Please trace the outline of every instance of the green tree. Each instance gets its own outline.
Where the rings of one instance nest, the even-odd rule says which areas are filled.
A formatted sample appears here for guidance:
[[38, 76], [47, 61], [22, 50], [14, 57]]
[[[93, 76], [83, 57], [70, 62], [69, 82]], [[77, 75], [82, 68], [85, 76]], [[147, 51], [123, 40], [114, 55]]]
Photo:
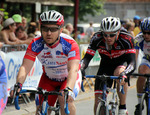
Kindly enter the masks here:
[[[79, 14], [78, 19], [81, 21], [86, 21], [88, 20], [84, 18], [85, 16], [89, 14], [93, 16], [98, 15], [102, 14], [100, 13], [105, 13], [104, 9], [103, 8], [103, 7], [105, 0], [79, 0]], [[64, 7], [64, 14], [65, 18], [68, 18], [70, 16], [74, 16], [74, 7]], [[75, 3], [75, 0], [71, 0], [71, 1]], [[65, 12], [66, 11], [68, 12]]]

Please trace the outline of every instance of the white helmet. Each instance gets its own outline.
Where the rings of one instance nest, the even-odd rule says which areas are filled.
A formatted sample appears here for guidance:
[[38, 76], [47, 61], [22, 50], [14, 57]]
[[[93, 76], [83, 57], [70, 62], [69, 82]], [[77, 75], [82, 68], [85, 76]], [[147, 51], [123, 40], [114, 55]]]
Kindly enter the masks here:
[[63, 26], [64, 24], [64, 20], [63, 15], [58, 12], [54, 10], [50, 10], [50, 11], [43, 12], [40, 16], [40, 24], [46, 24], [44, 23], [49, 24], [56, 24], [60, 26]]
[[100, 27], [101, 31], [106, 32], [114, 32], [118, 31], [121, 27], [121, 23], [119, 18], [113, 17], [108, 17], [104, 18], [101, 22], [101, 26]]

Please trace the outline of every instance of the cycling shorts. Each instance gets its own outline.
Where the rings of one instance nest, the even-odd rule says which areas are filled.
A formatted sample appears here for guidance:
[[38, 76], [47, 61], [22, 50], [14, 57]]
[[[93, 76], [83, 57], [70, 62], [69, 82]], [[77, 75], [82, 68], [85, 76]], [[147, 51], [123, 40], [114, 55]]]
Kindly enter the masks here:
[[[65, 80], [61, 82], [55, 81], [50, 80], [45, 74], [43, 74], [40, 80], [38, 88], [39, 87], [43, 89], [46, 89], [48, 91], [55, 91], [62, 90], [66, 88], [67, 79], [65, 79]], [[73, 98], [74, 98], [78, 95], [81, 85], [82, 75], [81, 77], [81, 72], [79, 69], [77, 76], [77, 78], [74, 89], [73, 90], [74, 94]], [[54, 106], [54, 105], [56, 101], [58, 96], [56, 95], [49, 95], [48, 98], [48, 103], [50, 106]], [[35, 99], [36, 103], [36, 105], [41, 105], [43, 100], [42, 97], [42, 95], [36, 95]]]
[[[122, 64], [122, 65], [110, 67], [106, 66], [108, 67], [104, 66], [106, 67], [103, 66], [102, 68], [102, 66], [100, 67], [97, 75], [104, 75], [102, 74], [109, 75], [113, 75], [114, 74], [114, 70], [118, 67], [122, 67], [120, 68], [124, 67], [123, 68], [126, 66]], [[102, 94], [102, 91], [104, 83], [103, 81], [97, 78], [96, 77], [95, 84], [95, 94]], [[108, 81], [107, 79], [107, 87], [111, 88], [113, 83], [113, 80], [109, 79]], [[129, 84], [129, 76], [126, 80], [125, 78], [125, 82], [128, 82]]]
[[2, 114], [2, 112], [4, 109], [7, 103], [7, 83], [3, 82], [0, 82], [0, 115]]
[[143, 65], [145, 65], [149, 67], [150, 69], [150, 61], [144, 58], [143, 57], [140, 65], [140, 66]]

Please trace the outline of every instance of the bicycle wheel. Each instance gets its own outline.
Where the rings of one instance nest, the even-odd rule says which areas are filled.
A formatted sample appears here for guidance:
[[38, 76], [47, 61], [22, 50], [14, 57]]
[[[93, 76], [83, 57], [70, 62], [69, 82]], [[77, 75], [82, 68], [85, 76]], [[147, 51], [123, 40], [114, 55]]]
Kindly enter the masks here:
[[147, 110], [146, 109], [147, 115], [150, 115], [150, 101], [149, 94], [147, 92], [145, 95], [146, 104]]
[[140, 115], [145, 115], [144, 110], [143, 112], [144, 106], [148, 105], [146, 103], [146, 102], [145, 98], [146, 100], [146, 94], [143, 94], [141, 100], [139, 112]]
[[100, 102], [98, 105], [96, 113], [96, 115], [106, 115], [106, 110], [107, 110], [104, 102]]

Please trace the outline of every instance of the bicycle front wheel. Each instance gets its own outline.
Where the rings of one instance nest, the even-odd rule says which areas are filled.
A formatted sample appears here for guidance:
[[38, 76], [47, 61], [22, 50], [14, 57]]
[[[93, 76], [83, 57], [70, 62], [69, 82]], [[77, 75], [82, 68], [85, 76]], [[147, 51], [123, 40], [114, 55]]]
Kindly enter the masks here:
[[[146, 97], [146, 94], [143, 94], [141, 100], [139, 113], [141, 115], [146, 115], [145, 110], [143, 110], [145, 105], [145, 108], [147, 104], [146, 103], [146, 99], [145, 101]], [[148, 114], [147, 113], [147, 115], [148, 115]]]
[[104, 102], [100, 102], [98, 105], [96, 113], [96, 115], [106, 115], [107, 111], [106, 113], [107, 109]]

